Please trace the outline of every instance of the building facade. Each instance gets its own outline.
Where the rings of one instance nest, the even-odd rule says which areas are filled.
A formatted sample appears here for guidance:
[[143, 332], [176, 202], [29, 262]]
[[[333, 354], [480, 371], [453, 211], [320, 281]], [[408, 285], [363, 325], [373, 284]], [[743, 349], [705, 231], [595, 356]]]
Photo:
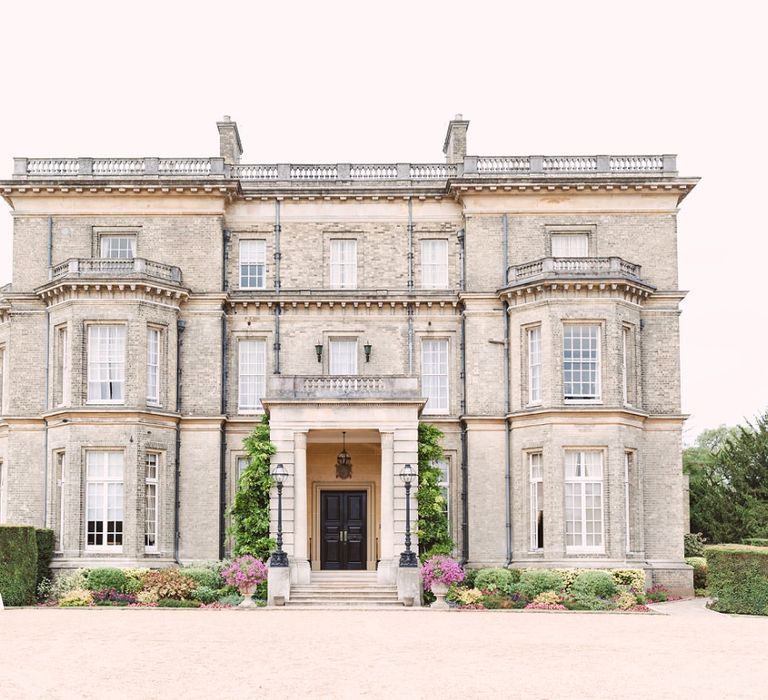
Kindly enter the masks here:
[[[0, 293], [0, 521], [46, 525], [56, 530], [56, 567], [102, 564], [155, 566], [215, 559], [227, 553], [226, 515], [245, 456], [243, 440], [267, 411], [278, 462], [290, 473], [283, 494], [283, 526], [293, 582], [307, 582], [314, 570], [339, 569], [377, 570], [380, 581], [394, 580], [405, 531], [405, 490], [399, 474], [405, 464], [417, 465], [418, 422], [434, 423], [444, 434], [444, 494], [457, 554], [473, 566], [643, 566], [654, 582], [689, 591], [692, 573], [683, 563], [683, 534], [687, 528], [682, 469], [679, 364], [676, 217], [679, 204], [698, 180], [678, 176], [674, 156], [483, 157], [466, 155], [468, 122], [458, 115], [449, 125], [444, 144], [445, 162], [424, 164], [242, 164], [238, 127], [228, 117], [219, 123], [219, 158], [18, 158], [0, 190], [14, 218], [13, 279]], [[350, 457], [351, 473], [337, 467], [342, 450]]]

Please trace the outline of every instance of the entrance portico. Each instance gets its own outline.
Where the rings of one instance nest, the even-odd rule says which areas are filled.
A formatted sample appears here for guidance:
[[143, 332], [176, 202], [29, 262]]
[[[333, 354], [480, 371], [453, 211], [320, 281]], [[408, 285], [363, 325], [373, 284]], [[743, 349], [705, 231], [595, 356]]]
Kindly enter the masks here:
[[[379, 583], [395, 584], [400, 553], [405, 546], [405, 489], [398, 475], [405, 464], [411, 464], [416, 470], [418, 462], [418, 417], [424, 402], [419, 396], [416, 378], [319, 377], [308, 378], [286, 377], [280, 391], [263, 402], [269, 414], [271, 438], [277, 449], [272, 462], [283, 464], [289, 475], [283, 490], [283, 546], [289, 556], [291, 585], [310, 583], [311, 571], [332, 570], [376, 570]], [[336, 463], [344, 442], [353, 467], [348, 479], [337, 473]], [[271, 504], [271, 531], [275, 534], [277, 523], [277, 499], [273, 497]], [[416, 513], [415, 499], [412, 495], [411, 510]]]

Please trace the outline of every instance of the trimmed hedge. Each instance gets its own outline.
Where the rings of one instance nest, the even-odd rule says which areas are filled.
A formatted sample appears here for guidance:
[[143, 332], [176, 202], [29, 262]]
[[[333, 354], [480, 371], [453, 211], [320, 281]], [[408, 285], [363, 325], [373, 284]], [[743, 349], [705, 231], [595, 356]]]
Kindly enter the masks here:
[[748, 538], [742, 540], [742, 544], [753, 546], [762, 547], [768, 547], [768, 538]]
[[55, 545], [55, 536], [53, 530], [39, 528], [35, 530], [37, 550], [37, 569], [36, 588], [43, 579], [52, 579], [50, 567], [50, 563], [52, 559]]
[[35, 529], [31, 526], [12, 526], [2, 525], [0, 529], [0, 591], [5, 605], [14, 606], [29, 605], [35, 602], [37, 572], [38, 563], [37, 544]]
[[745, 545], [724, 545], [708, 547], [706, 552], [708, 573], [707, 581], [710, 594], [715, 600], [712, 608], [721, 612], [745, 614], [768, 615], [768, 547], [752, 547]]

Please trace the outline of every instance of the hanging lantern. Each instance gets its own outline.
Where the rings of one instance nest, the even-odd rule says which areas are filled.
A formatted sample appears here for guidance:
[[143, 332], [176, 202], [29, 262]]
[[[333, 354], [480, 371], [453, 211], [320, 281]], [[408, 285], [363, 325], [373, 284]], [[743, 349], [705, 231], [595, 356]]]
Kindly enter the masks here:
[[350, 454], [346, 451], [345, 438], [345, 431], [342, 432], [343, 440], [343, 444], [342, 451], [337, 455], [336, 470], [336, 478], [345, 479], [351, 478], [352, 472], [352, 464]]

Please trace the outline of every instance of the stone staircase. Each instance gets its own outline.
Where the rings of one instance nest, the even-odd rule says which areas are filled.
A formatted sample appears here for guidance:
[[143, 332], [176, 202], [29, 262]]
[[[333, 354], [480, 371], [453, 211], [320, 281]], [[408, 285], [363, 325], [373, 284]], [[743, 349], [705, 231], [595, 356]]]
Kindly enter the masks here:
[[385, 585], [377, 583], [377, 572], [359, 571], [313, 571], [309, 584], [291, 586], [290, 599], [286, 607], [343, 608], [403, 608], [402, 604], [397, 598], [397, 589], [395, 585]]

